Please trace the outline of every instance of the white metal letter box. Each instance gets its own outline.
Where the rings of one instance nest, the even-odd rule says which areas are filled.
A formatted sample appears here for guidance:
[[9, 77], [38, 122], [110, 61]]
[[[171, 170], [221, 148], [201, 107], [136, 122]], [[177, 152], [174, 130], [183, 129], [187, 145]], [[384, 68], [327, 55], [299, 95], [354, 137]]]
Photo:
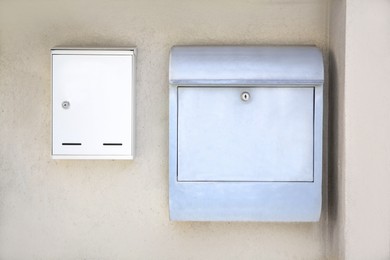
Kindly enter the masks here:
[[321, 210], [322, 157], [322, 93], [324, 77], [322, 55], [319, 49], [312, 47], [286, 46], [282, 47], [238, 46], [178, 46], [172, 48], [170, 62], [170, 214], [171, 220], [213, 221], [318, 221]]
[[134, 153], [134, 112], [135, 48], [84, 49], [64, 48], [54, 48], [52, 52], [52, 158], [57, 159], [133, 159]]

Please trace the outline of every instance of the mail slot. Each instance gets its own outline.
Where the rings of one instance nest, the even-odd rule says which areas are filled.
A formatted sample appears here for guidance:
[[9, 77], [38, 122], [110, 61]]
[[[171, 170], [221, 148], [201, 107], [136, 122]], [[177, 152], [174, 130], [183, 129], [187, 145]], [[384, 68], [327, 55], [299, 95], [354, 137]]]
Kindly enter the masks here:
[[321, 211], [322, 156], [323, 70], [323, 63], [321, 51], [315, 47], [307, 46], [176, 46], [171, 49], [170, 66], [170, 146], [170, 220], [184, 221], [318, 221]]

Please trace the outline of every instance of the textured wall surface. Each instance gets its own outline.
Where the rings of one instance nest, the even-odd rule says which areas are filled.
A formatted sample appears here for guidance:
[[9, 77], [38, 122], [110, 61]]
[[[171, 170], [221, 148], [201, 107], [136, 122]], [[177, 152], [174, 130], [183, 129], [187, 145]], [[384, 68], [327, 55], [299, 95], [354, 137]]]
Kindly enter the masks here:
[[389, 86], [390, 78], [390, 1], [386, 0], [367, 1], [361, 0], [347, 0], [346, 31], [345, 86], [345, 216], [345, 253], [346, 259], [390, 259], [390, 141], [389, 137], [390, 129], [390, 90]]
[[[177, 44], [315, 44], [327, 52], [328, 0], [244, 0], [188, 1], [172, 0], [156, 1], [148, 0], [118, 1], [100, 0], [38, 1], [0, 0], [0, 259], [7, 259], [265, 259], [323, 259], [326, 253], [326, 199], [320, 223], [287, 224], [267, 223], [175, 223], [168, 220], [168, 58], [170, 46]], [[76, 46], [138, 46], [137, 74], [136, 157], [134, 161], [63, 161], [50, 159], [51, 92], [50, 87], [50, 48], [57, 45]], [[388, 108], [384, 95], [374, 111], [386, 118], [385, 111], [376, 108]], [[367, 88], [361, 87], [357, 99], [365, 98]], [[354, 99], [352, 104], [358, 109], [361, 103]], [[389, 124], [378, 133], [383, 137]], [[378, 150], [388, 150], [385, 143]], [[359, 127], [365, 124], [356, 118]], [[382, 167], [376, 174], [385, 174]], [[364, 139], [368, 147], [370, 139]], [[365, 159], [358, 157], [358, 163]]]

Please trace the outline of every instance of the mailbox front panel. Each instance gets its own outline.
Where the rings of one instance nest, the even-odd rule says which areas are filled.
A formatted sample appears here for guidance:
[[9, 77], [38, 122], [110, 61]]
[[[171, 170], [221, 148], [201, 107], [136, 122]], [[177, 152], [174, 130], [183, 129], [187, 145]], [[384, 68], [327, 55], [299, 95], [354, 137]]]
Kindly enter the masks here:
[[53, 156], [67, 155], [74, 156], [111, 156], [114, 160], [114, 156], [132, 156], [132, 117], [133, 101], [132, 97], [133, 87], [133, 55], [116, 54], [113, 52], [109, 54], [84, 53], [72, 54], [52, 54], [53, 74]]
[[213, 181], [224, 182], [228, 181], [291, 182], [312, 182], [314, 177], [313, 168], [313, 143], [314, 87], [254, 87], [250, 88], [240, 87], [178, 87], [178, 154], [178, 163], [177, 167], [178, 181]]

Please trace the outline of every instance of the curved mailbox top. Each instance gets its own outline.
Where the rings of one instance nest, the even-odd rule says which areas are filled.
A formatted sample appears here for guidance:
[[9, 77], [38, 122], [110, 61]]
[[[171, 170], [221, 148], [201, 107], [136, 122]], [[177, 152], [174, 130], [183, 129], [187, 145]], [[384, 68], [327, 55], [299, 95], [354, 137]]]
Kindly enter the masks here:
[[283, 85], [308, 84], [322, 84], [324, 80], [324, 70], [322, 54], [319, 48], [311, 46], [173, 46], [170, 54], [169, 77], [169, 83], [172, 85], [190, 86], [197, 85], [249, 85], [268, 84], [272, 85], [279, 84]]

